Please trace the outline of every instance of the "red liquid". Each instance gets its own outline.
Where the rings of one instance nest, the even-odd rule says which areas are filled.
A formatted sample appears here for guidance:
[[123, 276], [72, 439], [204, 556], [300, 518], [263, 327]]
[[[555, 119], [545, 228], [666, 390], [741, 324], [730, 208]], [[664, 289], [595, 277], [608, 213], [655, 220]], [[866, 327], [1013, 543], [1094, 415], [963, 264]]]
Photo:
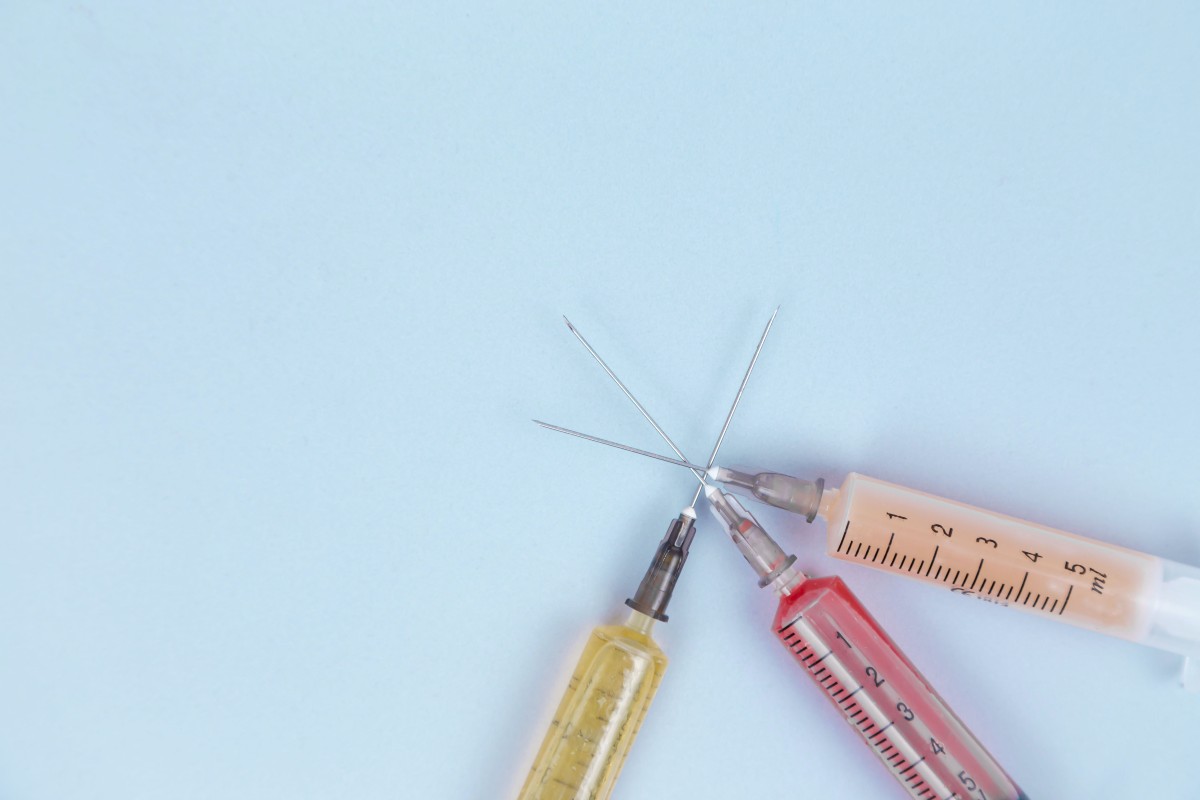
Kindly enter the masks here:
[[1024, 800], [1023, 794], [880, 627], [839, 577], [825, 577], [805, 581], [781, 599], [772, 629], [803, 669], [913, 798], [925, 800]]

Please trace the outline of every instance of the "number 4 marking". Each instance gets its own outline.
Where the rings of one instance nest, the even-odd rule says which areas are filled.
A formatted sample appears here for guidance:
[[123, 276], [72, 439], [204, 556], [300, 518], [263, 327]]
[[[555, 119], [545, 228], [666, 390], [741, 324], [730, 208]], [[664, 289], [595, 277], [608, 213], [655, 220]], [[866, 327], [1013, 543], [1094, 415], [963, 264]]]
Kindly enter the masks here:
[[1038, 559], [1042, 557], [1040, 553], [1026, 551], [1022, 551], [1024, 555], [1028, 558], [1033, 562], [1036, 563]]

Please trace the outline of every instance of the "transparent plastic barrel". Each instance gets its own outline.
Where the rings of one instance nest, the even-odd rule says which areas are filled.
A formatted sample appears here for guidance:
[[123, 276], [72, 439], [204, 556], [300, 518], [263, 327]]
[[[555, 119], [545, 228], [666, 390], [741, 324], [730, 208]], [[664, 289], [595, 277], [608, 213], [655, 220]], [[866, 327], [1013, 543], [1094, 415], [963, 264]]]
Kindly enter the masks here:
[[808, 579], [781, 598], [773, 626], [774, 633], [804, 671], [912, 798], [927, 800], [953, 798], [980, 800], [1022, 800], [1026, 797], [868, 613], [838, 577]]
[[610, 795], [633, 742], [641, 726], [667, 666], [667, 656], [648, 634], [654, 620], [635, 610], [625, 625], [598, 626], [591, 634], [517, 800], [606, 800]]
[[1190, 664], [1183, 677], [1187, 688], [1199, 688], [1195, 657], [1200, 655], [1200, 569], [1111, 544], [1043, 526], [851, 472], [840, 489], [824, 491], [819, 514], [827, 520], [827, 551], [836, 557], [942, 587], [954, 593], [1002, 607], [1013, 608], [1189, 656]]

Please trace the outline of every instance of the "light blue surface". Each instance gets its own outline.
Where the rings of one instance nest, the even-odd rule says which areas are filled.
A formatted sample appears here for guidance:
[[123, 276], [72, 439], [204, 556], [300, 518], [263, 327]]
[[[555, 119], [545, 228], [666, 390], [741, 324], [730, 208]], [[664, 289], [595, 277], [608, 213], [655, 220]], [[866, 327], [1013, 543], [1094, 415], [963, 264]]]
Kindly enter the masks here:
[[[932, 5], [906, 9], [603, 4], [496, 7], [396, 4], [175, 4], [16, 2], [0, 8], [0, 790], [2, 798], [503, 798], [515, 795], [588, 629], [619, 616], [668, 520], [692, 492], [686, 472], [535, 429], [534, 416], [659, 450], [661, 445], [562, 327], [567, 312], [694, 459], [707, 452], [767, 313], [784, 306], [727, 442], [724, 460], [840, 480], [851, 469], [1187, 562], [1199, 564], [1200, 70], [1196, 6]], [[840, 572], [1032, 798], [1195, 797], [1200, 699], [1175, 687], [1175, 657], [890, 579], [825, 557], [819, 530], [767, 511], [760, 516], [814, 573]], [[706, 515], [661, 638], [673, 662], [615, 794], [616, 798], [897, 797], [900, 792], [767, 634], [773, 604]]]

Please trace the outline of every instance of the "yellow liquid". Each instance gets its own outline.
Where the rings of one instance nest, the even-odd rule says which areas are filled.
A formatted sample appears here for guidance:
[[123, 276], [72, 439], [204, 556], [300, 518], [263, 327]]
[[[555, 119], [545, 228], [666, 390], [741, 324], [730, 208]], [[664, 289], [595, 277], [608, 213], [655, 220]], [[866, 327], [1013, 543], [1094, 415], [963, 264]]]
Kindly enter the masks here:
[[648, 634], [654, 619], [634, 611], [625, 625], [599, 626], [592, 632], [560, 703], [518, 800], [604, 800], [608, 798], [666, 669], [667, 657]]

